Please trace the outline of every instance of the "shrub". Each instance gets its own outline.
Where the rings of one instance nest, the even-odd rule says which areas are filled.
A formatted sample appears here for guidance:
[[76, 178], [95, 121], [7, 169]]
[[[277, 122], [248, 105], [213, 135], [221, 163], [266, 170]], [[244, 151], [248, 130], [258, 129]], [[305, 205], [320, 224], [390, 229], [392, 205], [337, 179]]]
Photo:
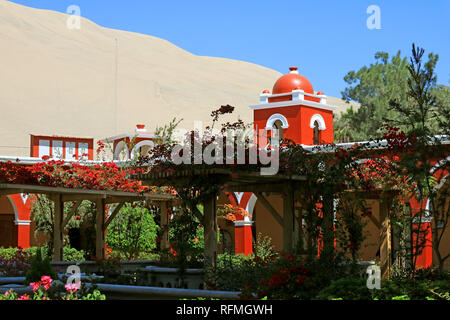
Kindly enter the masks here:
[[20, 248], [9, 248], [0, 250], [0, 276], [7, 276], [11, 277], [24, 276], [31, 267], [30, 262], [30, 257], [29, 253]]
[[332, 281], [330, 285], [322, 290], [320, 292], [317, 297], [318, 299], [323, 300], [330, 300], [338, 298], [342, 298], [344, 300], [372, 300], [371, 290], [367, 289], [366, 280], [361, 278], [344, 278], [342, 279]]
[[[316, 284], [313, 280], [314, 272], [306, 267], [302, 261], [292, 255], [282, 255], [277, 258], [272, 258], [270, 263], [264, 260], [259, 261], [263, 266], [267, 266], [264, 271], [264, 276], [259, 282], [258, 287], [245, 286], [243, 289], [243, 297], [250, 297], [252, 293], [256, 293], [258, 298], [279, 299], [310, 299], [315, 296], [317, 291]], [[258, 260], [258, 256], [254, 259]]]
[[19, 297], [17, 293], [12, 289], [0, 295], [0, 300], [104, 300], [107, 298], [97, 289], [90, 290], [82, 286], [78, 289], [73, 285], [63, 285], [61, 281], [55, 280], [49, 276], [43, 275], [39, 281], [29, 283], [33, 291], [31, 295], [25, 294]]
[[36, 255], [31, 259], [31, 263], [30, 270], [27, 271], [26, 276], [25, 282], [28, 283], [39, 281], [43, 275], [49, 275], [53, 279], [58, 279], [55, 269], [51, 266], [49, 257], [42, 257], [41, 250], [38, 250]]
[[253, 245], [254, 251], [253, 255], [258, 257], [264, 260], [274, 258], [279, 255], [278, 254], [274, 249], [274, 248], [272, 244], [272, 239], [268, 236], [264, 236], [260, 233], [257, 234], [256, 242], [253, 242]]
[[156, 248], [156, 238], [158, 227], [155, 223], [153, 218], [148, 209], [143, 207], [130, 204], [128, 204], [122, 208], [117, 216], [112, 221], [108, 229], [106, 239], [107, 246], [112, 249], [116, 250], [123, 254], [126, 258], [130, 260], [135, 257], [141, 252], [147, 252]]
[[63, 260], [66, 261], [85, 261], [85, 252], [82, 250], [78, 251], [77, 249], [69, 247], [70, 246], [65, 246], [63, 249]]
[[[170, 221], [168, 226], [169, 230], [169, 238], [172, 246], [168, 261], [172, 260], [181, 270], [188, 267], [201, 267], [203, 258], [204, 246], [204, 229], [195, 216], [186, 210], [174, 214], [174, 216]], [[203, 206], [198, 206], [199, 211], [203, 212]]]

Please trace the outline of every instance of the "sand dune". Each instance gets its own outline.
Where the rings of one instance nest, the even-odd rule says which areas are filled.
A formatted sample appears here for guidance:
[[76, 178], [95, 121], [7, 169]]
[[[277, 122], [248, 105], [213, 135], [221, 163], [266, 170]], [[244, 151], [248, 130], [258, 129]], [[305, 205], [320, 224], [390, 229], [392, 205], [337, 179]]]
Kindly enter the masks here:
[[[182, 127], [191, 128], [195, 120], [209, 122], [209, 114], [215, 108], [226, 103], [236, 107], [236, 115], [250, 123], [252, 119], [252, 113], [248, 106], [257, 103], [261, 90], [270, 89], [281, 74], [265, 67], [245, 62], [220, 58], [196, 56], [162, 39], [151, 36], [105, 28], [83, 18], [80, 30], [67, 28], [68, 14], [31, 8], [0, 0], [0, 155], [29, 156], [29, 134], [49, 134], [103, 138], [120, 133], [131, 132], [138, 123], [146, 124], [150, 130], [169, 122], [174, 117], [183, 118]], [[331, 99], [329, 103], [342, 104], [338, 99]], [[116, 57], [116, 42], [118, 47]]]

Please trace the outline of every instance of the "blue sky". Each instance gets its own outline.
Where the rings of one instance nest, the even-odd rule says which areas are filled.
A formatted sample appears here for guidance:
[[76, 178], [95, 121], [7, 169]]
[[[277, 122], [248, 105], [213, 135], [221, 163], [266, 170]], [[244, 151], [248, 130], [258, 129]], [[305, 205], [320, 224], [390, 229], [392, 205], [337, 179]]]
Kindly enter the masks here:
[[[300, 72], [311, 81], [316, 91], [324, 91], [327, 95], [338, 96], [346, 85], [343, 78], [347, 72], [374, 62], [374, 54], [378, 51], [384, 51], [394, 55], [400, 49], [403, 56], [410, 56], [412, 42], [430, 52], [439, 54], [439, 61], [437, 66], [438, 82], [448, 85], [450, 78], [450, 0], [418, 1], [343, 0], [335, 1], [241, 0], [216, 1], [190, 0], [179, 1], [133, 0], [122, 1], [92, 0], [12, 0], [14, 2], [32, 7], [66, 12], [70, 5], [78, 5], [83, 16], [102, 26], [152, 35], [165, 39], [186, 50], [198, 55], [222, 57], [250, 62], [286, 73], [289, 66], [298, 66]], [[370, 15], [366, 11], [371, 4], [380, 7], [381, 29], [368, 30], [366, 22]]]

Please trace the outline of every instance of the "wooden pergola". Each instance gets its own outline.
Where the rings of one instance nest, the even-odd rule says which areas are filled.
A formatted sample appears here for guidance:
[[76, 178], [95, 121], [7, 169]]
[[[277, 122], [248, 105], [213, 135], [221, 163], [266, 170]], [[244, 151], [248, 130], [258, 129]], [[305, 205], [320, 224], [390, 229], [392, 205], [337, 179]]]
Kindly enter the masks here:
[[[262, 175], [258, 172], [236, 171], [235, 169], [221, 168], [180, 170], [172, 172], [165, 172], [150, 174], [140, 174], [132, 177], [141, 180], [145, 185], [160, 186], [170, 186], [176, 188], [178, 186], [187, 184], [194, 177], [207, 176], [209, 180], [219, 185], [225, 186], [223, 191], [232, 192], [253, 192], [272, 215], [275, 219], [283, 228], [283, 251], [287, 253], [293, 252], [295, 244], [294, 238], [295, 203], [298, 198], [302, 186], [307, 179], [305, 176], [280, 174], [272, 175]], [[217, 195], [211, 194], [204, 202], [204, 215], [203, 220], [205, 249], [204, 247], [205, 265], [216, 266], [217, 248], [217, 220], [216, 203]], [[279, 193], [283, 198], [283, 211], [281, 216], [265, 197], [265, 193]]]
[[[63, 231], [65, 226], [68, 222], [76, 213], [78, 208], [83, 200], [87, 200], [96, 203], [96, 259], [103, 259], [105, 256], [105, 232], [108, 226], [126, 202], [143, 201], [150, 201], [160, 206], [161, 213], [167, 213], [168, 204], [176, 199], [176, 195], [159, 193], [160, 194], [136, 193], [119, 191], [78, 189], [59, 187], [52, 187], [32, 185], [4, 184], [0, 184], [0, 195], [21, 194], [46, 194], [54, 203], [54, 237], [53, 244], [54, 248], [53, 261], [61, 261], [63, 257]], [[74, 201], [75, 203], [67, 217], [64, 217], [64, 203], [69, 201]], [[117, 204], [112, 213], [107, 218], [105, 214], [107, 205]], [[161, 214], [161, 220], [163, 221], [167, 214]]]
[[[281, 226], [283, 230], [283, 252], [288, 253], [294, 252], [295, 246], [295, 207], [307, 180], [307, 176], [279, 174], [263, 176], [258, 172], [237, 171], [231, 168], [213, 168], [209, 169], [201, 169], [179, 170], [172, 172], [165, 172], [150, 174], [142, 174], [132, 177], [141, 180], [143, 184], [157, 186], [170, 186], [174, 187], [188, 183], [194, 176], [207, 176], [209, 180], [214, 181], [219, 185], [224, 185], [223, 192], [251, 192], [255, 194], [260, 202]], [[362, 195], [368, 199], [374, 199], [381, 200], [379, 221], [373, 217], [368, 217], [378, 228], [380, 232], [380, 254], [383, 278], [388, 275], [391, 265], [391, 235], [388, 214], [390, 191], [377, 196], [358, 191], [346, 190], [349, 192]], [[203, 219], [205, 248], [205, 265], [216, 266], [217, 246], [217, 229], [216, 196], [212, 195], [204, 202], [204, 215]], [[324, 247], [334, 248], [334, 237], [333, 228], [334, 218], [333, 214], [324, 215], [323, 235]], [[283, 197], [282, 215], [274, 208], [265, 196], [271, 193], [279, 194]]]

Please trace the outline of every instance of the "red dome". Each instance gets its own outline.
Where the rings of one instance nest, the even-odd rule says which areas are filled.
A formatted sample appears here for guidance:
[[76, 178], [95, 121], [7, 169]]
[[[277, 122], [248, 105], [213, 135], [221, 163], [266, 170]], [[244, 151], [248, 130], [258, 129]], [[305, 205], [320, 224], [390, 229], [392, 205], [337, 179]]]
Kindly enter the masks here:
[[302, 89], [305, 93], [314, 94], [313, 86], [312, 85], [307, 78], [299, 74], [296, 67], [290, 67], [290, 73], [284, 75], [280, 78], [277, 81], [274, 85], [272, 92], [272, 94], [276, 94], [289, 93], [293, 91], [291, 90], [295, 90]]

